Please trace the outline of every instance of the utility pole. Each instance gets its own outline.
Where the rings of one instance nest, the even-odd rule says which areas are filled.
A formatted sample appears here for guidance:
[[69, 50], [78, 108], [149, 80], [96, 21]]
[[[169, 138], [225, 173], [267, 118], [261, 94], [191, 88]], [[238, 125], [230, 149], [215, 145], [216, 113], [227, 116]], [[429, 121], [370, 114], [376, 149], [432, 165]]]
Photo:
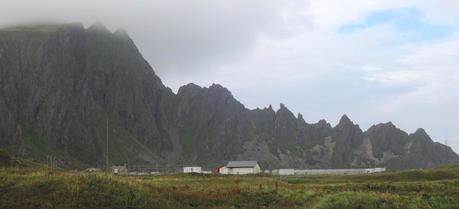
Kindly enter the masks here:
[[55, 170], [53, 169], [57, 168], [56, 163], [56, 158], [52, 155], [47, 155], [47, 167], [52, 170]]
[[106, 165], [108, 169], [109, 167], [109, 121], [107, 117], [106, 122]]

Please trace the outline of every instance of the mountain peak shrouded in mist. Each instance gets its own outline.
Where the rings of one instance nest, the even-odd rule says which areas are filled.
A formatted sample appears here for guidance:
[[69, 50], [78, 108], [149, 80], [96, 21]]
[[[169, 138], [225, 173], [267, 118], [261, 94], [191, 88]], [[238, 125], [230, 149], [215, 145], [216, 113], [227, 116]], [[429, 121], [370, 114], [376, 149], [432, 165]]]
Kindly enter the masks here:
[[[199, 164], [218, 165], [230, 159], [256, 159], [267, 168], [280, 167], [319, 168], [383, 166], [397, 169], [432, 166], [457, 162], [458, 156], [449, 147], [427, 140], [418, 140], [429, 136], [423, 130], [409, 135], [395, 127], [392, 123], [377, 125], [364, 132], [345, 115], [333, 129], [327, 121], [321, 120], [317, 123], [307, 123], [300, 113], [297, 117], [281, 102], [279, 110], [274, 111], [271, 105], [267, 108], [250, 110], [234, 98], [228, 89], [218, 84], [202, 87], [192, 83], [180, 87], [176, 95], [164, 86], [151, 67], [143, 58], [132, 41], [126, 42], [122, 37], [129, 37], [122, 29], [112, 33], [100, 23], [86, 29], [82, 28], [62, 33], [61, 26], [48, 26], [34, 30], [46, 30], [46, 33], [35, 34], [28, 29], [0, 30], [0, 49], [7, 54], [0, 62], [2, 73], [1, 88], [10, 90], [0, 92], [0, 114], [6, 116], [1, 122], [0, 142], [7, 150], [20, 156], [42, 160], [51, 153], [60, 153], [59, 160], [64, 167], [105, 166], [105, 141], [108, 120], [110, 140], [109, 158], [111, 164], [161, 164], [169, 166], [188, 164]], [[416, 154], [423, 155], [422, 161], [413, 162], [407, 161]]]
[[102, 32], [111, 33], [111, 32], [105, 25], [100, 22], [97, 22], [88, 27], [88, 30], [91, 31], [95, 31]]
[[113, 33], [116, 35], [120, 37], [127, 37], [128, 39], [129, 35], [128, 32], [125, 30], [121, 28], [119, 28]]

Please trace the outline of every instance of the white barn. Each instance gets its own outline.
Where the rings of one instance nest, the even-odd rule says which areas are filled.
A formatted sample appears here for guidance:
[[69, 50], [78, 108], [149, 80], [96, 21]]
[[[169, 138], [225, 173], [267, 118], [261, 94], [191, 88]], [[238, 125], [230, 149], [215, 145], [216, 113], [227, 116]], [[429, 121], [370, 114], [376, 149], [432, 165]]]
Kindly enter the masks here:
[[202, 171], [201, 167], [196, 167], [196, 166], [194, 167], [184, 167], [183, 170], [184, 173], [201, 173], [201, 169]]
[[261, 169], [257, 161], [229, 161], [226, 166], [223, 167], [219, 169], [221, 174], [232, 174], [239, 175], [250, 174], [254, 174], [261, 173]]

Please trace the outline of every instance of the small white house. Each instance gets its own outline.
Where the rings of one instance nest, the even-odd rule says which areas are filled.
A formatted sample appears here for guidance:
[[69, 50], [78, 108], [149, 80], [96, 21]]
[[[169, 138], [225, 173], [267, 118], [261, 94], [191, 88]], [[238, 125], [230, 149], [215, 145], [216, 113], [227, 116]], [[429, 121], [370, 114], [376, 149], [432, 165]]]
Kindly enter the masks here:
[[225, 174], [243, 175], [246, 174], [254, 174], [261, 173], [261, 169], [257, 161], [229, 161], [227, 165], [221, 168], [220, 169], [220, 173]]
[[183, 170], [184, 173], [201, 173], [201, 169], [202, 171], [201, 167], [184, 167]]
[[128, 170], [126, 165], [123, 165], [119, 166], [113, 166], [111, 167], [112, 171], [113, 174], [116, 175], [124, 175], [128, 173]]

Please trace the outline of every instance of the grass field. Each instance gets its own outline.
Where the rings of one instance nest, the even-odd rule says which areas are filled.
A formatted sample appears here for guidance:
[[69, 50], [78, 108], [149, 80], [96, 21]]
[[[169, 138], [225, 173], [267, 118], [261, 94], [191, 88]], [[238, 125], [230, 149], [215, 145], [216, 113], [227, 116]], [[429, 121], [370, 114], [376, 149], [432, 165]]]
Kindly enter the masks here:
[[29, 208], [33, 209], [42, 208], [80, 209], [87, 208], [95, 209], [110, 208], [214, 208], [313, 208], [321, 209], [330, 208], [381, 208], [394, 209], [398, 208], [453, 209], [459, 209], [459, 166], [441, 167], [428, 170], [417, 170], [401, 172], [342, 176], [278, 177], [272, 176], [236, 176], [172, 175], [139, 177], [129, 176], [114, 176], [103, 173], [94, 173], [55, 171], [50, 171], [39, 166], [25, 166], [17, 168], [1, 168], [0, 173], [0, 208]]

